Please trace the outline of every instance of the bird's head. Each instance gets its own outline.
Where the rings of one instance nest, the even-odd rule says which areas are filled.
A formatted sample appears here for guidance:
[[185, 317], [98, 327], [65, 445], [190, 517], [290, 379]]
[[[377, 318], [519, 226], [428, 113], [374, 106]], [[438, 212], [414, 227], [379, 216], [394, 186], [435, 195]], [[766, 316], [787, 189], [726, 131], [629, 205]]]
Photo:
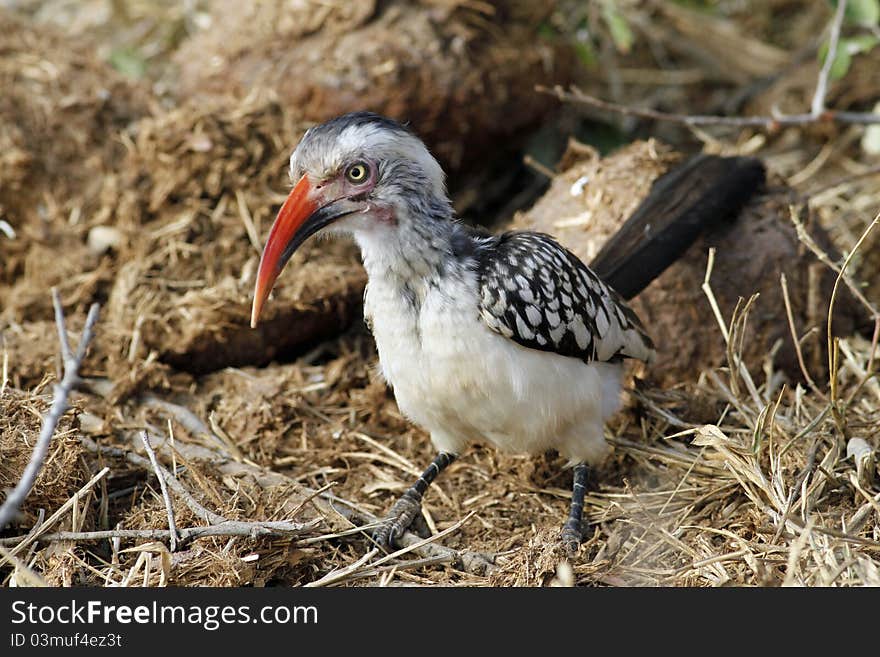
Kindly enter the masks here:
[[289, 174], [294, 186], [273, 223], [260, 260], [250, 326], [256, 326], [262, 307], [284, 265], [304, 241], [320, 231], [345, 232], [389, 241], [416, 222], [435, 221], [451, 215], [443, 170], [420, 139], [406, 128], [393, 120], [365, 111], [340, 116], [307, 131], [291, 156]]

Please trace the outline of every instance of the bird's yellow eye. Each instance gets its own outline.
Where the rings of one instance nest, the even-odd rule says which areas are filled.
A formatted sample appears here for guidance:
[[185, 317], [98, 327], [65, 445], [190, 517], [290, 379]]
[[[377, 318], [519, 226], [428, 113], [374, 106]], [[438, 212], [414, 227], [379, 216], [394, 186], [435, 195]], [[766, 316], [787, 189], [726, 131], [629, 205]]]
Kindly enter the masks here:
[[353, 183], [362, 183], [368, 178], [368, 167], [363, 163], [354, 163], [347, 171], [346, 175], [349, 181]]

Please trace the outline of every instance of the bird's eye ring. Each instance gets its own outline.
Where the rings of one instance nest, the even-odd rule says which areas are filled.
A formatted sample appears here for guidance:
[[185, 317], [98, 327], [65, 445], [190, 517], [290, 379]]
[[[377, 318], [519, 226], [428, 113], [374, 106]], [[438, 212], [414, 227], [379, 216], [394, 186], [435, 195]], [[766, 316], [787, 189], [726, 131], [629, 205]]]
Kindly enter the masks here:
[[356, 184], [362, 183], [367, 179], [369, 171], [366, 164], [362, 162], [357, 162], [348, 168], [346, 172], [346, 176], [349, 181]]

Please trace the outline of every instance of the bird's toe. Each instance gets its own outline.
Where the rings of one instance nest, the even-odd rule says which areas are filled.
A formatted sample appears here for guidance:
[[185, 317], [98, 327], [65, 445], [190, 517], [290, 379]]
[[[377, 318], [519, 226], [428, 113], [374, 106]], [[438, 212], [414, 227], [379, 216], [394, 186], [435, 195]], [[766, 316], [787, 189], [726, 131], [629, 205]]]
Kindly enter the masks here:
[[373, 534], [373, 541], [381, 548], [388, 551], [396, 547], [397, 542], [407, 529], [412, 525], [415, 518], [421, 513], [421, 498], [413, 495], [406, 494], [397, 500], [386, 517], [382, 521], [380, 525]]
[[576, 527], [567, 522], [559, 536], [559, 540], [568, 557], [573, 557], [578, 553], [582, 539], [582, 532], [580, 526]]

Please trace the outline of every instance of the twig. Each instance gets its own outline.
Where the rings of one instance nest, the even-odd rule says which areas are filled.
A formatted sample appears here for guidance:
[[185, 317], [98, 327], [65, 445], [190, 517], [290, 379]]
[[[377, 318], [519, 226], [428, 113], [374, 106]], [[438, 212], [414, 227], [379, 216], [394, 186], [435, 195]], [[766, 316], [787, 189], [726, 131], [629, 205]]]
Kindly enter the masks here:
[[[714, 266], [716, 249], [712, 246], [708, 251], [706, 271], [701, 289], [707, 298], [726, 344], [730, 371], [729, 376], [732, 389], [729, 395], [737, 409], [747, 418], [752, 416], [739, 401], [738, 396], [735, 392], [737, 383], [736, 373], [742, 378], [757, 408], [761, 408], [763, 403], [748, 369], [740, 357], [741, 347], [737, 350], [736, 346], [738, 337], [742, 338], [750, 307], [758, 295], [753, 295], [745, 305], [738, 303], [733, 312], [729, 328], [725, 323], [723, 316], [711, 285], [711, 277]], [[715, 377], [717, 385], [721, 381]], [[737, 323], [741, 317], [741, 324]]]
[[78, 371], [93, 335], [93, 329], [98, 317], [99, 304], [93, 304], [89, 311], [76, 353], [72, 354], [67, 338], [63, 311], [58, 290], [53, 288], [52, 293], [59, 339], [61, 346], [63, 366], [63, 376], [61, 382], [54, 386], [54, 398], [48, 413], [44, 417], [39, 436], [30, 460], [16, 486], [9, 494], [0, 509], [0, 529], [4, 528], [14, 517], [29, 493], [44, 463], [49, 446], [58, 424], [68, 407], [68, 397], [79, 381]]
[[160, 468], [159, 464], [154, 451], [150, 443], [148, 435], [146, 431], [141, 431], [141, 439], [159, 483], [163, 499], [166, 507], [170, 537], [170, 551], [175, 552], [177, 548], [177, 529], [172, 504], [165, 479], [165, 474]]
[[692, 127], [717, 125], [737, 127], [754, 127], [772, 131], [784, 126], [803, 126], [817, 123], [866, 124], [880, 124], [880, 114], [831, 110], [827, 109], [825, 103], [831, 67], [836, 57], [842, 23], [846, 6], [846, 0], [840, 0], [830, 26], [829, 47], [818, 77], [809, 113], [793, 114], [775, 113], [769, 116], [752, 116], [690, 115], [664, 112], [647, 108], [637, 108], [606, 101], [587, 94], [573, 85], [568, 92], [558, 85], [552, 89], [540, 85], [536, 86], [536, 92], [554, 95], [561, 101], [578, 103], [621, 115], [682, 124]]
[[[168, 485], [196, 515], [211, 524], [219, 524], [228, 522], [228, 519], [209, 510], [196, 501], [181, 483], [170, 473], [159, 464], [158, 469], [163, 475]], [[146, 469], [152, 468], [151, 462], [146, 458], [124, 449], [99, 445], [86, 436], [80, 436], [80, 442], [88, 450], [94, 453], [123, 458], [133, 465]]]
[[[476, 552], [460, 551], [435, 543], [429, 543], [413, 550], [417, 555], [424, 558], [441, 558], [454, 568], [473, 574], [483, 575], [495, 568], [493, 555]], [[249, 473], [264, 485], [275, 485], [292, 481], [284, 475], [243, 461], [231, 460], [225, 455], [221, 458], [215, 450], [193, 445], [186, 445], [193, 458], [207, 460], [219, 471], [228, 474]], [[361, 523], [360, 532], [367, 532], [379, 522], [378, 518], [349, 501], [336, 496], [329, 491], [320, 493], [313, 501], [324, 516], [338, 514], [353, 525]], [[82, 440], [87, 449], [124, 458], [131, 463], [147, 469], [150, 465], [146, 458], [119, 448], [99, 446], [84, 436]], [[166, 475], [166, 480], [173, 491], [181, 496], [191, 509], [203, 518], [206, 513], [216, 516], [193, 500], [179, 481]], [[420, 537], [410, 532], [405, 532], [398, 542], [401, 546], [409, 546], [422, 541]], [[316, 491], [306, 491], [306, 498], [312, 498]], [[218, 520], [207, 518], [209, 523], [218, 524]]]
[[[493, 555], [467, 551], [460, 551], [435, 543], [430, 543], [413, 549], [415, 554], [426, 559], [437, 559], [467, 573], [484, 575], [495, 568]], [[188, 457], [205, 460], [223, 473], [247, 473], [263, 483], [260, 485], [274, 485], [291, 481], [287, 476], [243, 461], [230, 460], [229, 456], [203, 446], [187, 444], [186, 448], [191, 452]], [[349, 501], [325, 491], [320, 493], [313, 501], [325, 517], [337, 514], [353, 525], [358, 524], [356, 533], [367, 532], [379, 523], [378, 518]], [[168, 485], [174, 493], [180, 497], [194, 513], [212, 525], [218, 525], [229, 521], [210, 511], [195, 501], [178, 480], [160, 466]], [[89, 451], [127, 460], [131, 464], [144, 469], [152, 468], [148, 459], [128, 450], [116, 447], [102, 446], [85, 436], [80, 436], [81, 443]], [[421, 538], [410, 532], [405, 532], [398, 542], [405, 547], [422, 542]], [[322, 537], [310, 537], [305, 540], [310, 544]], [[306, 496], [310, 499], [317, 491], [312, 491]], [[264, 526], [270, 526], [270, 523], [255, 523]], [[101, 390], [109, 387], [101, 385]], [[328, 539], [335, 536], [327, 535]]]
[[[185, 543], [198, 538], [215, 536], [230, 537], [291, 536], [295, 536], [304, 531], [312, 528], [320, 521], [316, 519], [307, 523], [234, 521], [228, 520], [221, 524], [175, 529], [181, 543]], [[114, 529], [108, 530], [75, 532], [71, 531], [64, 531], [45, 534], [39, 537], [43, 542], [64, 541], [90, 541], [114, 539], [147, 539], [154, 540], [169, 539], [173, 534], [168, 529], [150, 529], [136, 530]], [[0, 545], [15, 545], [26, 537], [0, 538]]]
[[377, 528], [381, 526], [381, 522], [378, 522], [370, 524], [357, 526], [344, 530], [327, 534], [320, 535], [296, 541], [298, 546], [306, 546], [327, 541], [328, 540], [342, 538], [361, 534], [365, 531]]
[[[145, 469], [152, 469], [165, 480], [169, 488], [198, 516], [210, 523], [207, 527], [188, 528], [178, 531], [181, 541], [185, 542], [203, 536], [246, 536], [287, 535], [294, 534], [313, 527], [320, 523], [320, 519], [302, 523], [286, 521], [235, 521], [210, 511], [195, 500], [189, 492], [177, 478], [160, 464], [137, 454], [123, 449], [99, 445], [83, 435], [81, 442], [86, 449], [95, 453], [123, 458], [132, 464]], [[125, 537], [125, 535], [111, 532], [91, 532], [79, 533], [95, 538]], [[142, 537], [149, 538], [169, 537], [172, 532], [164, 530], [145, 530], [151, 532], [165, 532]]]
[[442, 557], [429, 557], [409, 560], [379, 567], [362, 570], [349, 574], [344, 580], [348, 582], [355, 580], [378, 577], [390, 572], [409, 571], [436, 565], [443, 565], [447, 563], [446, 559]]
[[670, 412], [660, 406], [652, 399], [639, 390], [633, 390], [630, 394], [642, 405], [674, 427], [686, 430], [692, 430], [701, 425], [686, 422], [677, 417]]
[[258, 232], [255, 226], [244, 195], [241, 190], [236, 190], [235, 194], [240, 217], [245, 228], [249, 239], [257, 254], [262, 253], [262, 247], [259, 240]]
[[423, 539], [419, 539], [418, 541], [404, 545], [396, 551], [386, 555], [371, 564], [375, 567], [397, 558], [424, 546], [432, 543], [447, 535], [456, 531], [475, 515], [477, 511], [472, 511], [449, 527], [438, 533]]
[[679, 576], [693, 570], [695, 571], [715, 563], [719, 563], [729, 561], [737, 561], [742, 557], [752, 553], [750, 549], [742, 549], [735, 552], [717, 555], [697, 561], [679, 568], [674, 574]]
[[[212, 524], [202, 527], [193, 527], [176, 530], [179, 540], [183, 543], [205, 536], [286, 536], [295, 535], [316, 526], [320, 519], [304, 523], [297, 523], [286, 521], [255, 521], [251, 522], [230, 520], [206, 509], [196, 501], [192, 497], [179, 481], [157, 462], [156, 468], [171, 489], [175, 491], [196, 515], [208, 520]], [[86, 532], [66, 532], [44, 533], [71, 505], [75, 498], [85, 493], [100, 478], [110, 471], [105, 468], [37, 530], [25, 536], [0, 539], [0, 545], [15, 545], [14, 553], [37, 538], [46, 541], [77, 540], [100, 540], [118, 538], [166, 539], [172, 536], [171, 530], [158, 529], [138, 530], [110, 530]], [[123, 457], [132, 464], [147, 469], [153, 468], [151, 461], [137, 454], [117, 448], [101, 446], [84, 436], [80, 438], [84, 447], [95, 453], [112, 456]]]
[[785, 115], [739, 117], [715, 115], [688, 115], [666, 112], [644, 108], [636, 108], [606, 101], [587, 94], [573, 85], [570, 92], [558, 85], [551, 89], [538, 84], [535, 91], [555, 95], [559, 100], [581, 104], [623, 115], [681, 124], [692, 127], [717, 125], [736, 127], [754, 127], [772, 131], [784, 126], [803, 126], [818, 123], [873, 124], [880, 123], [880, 114], [848, 112], [832, 110], [827, 110], [817, 117], [810, 113]]
[[848, 0], [838, 0], [835, 14], [832, 20], [830, 31], [829, 44], [823, 64], [820, 71], [811, 105], [811, 116], [818, 118], [823, 114], [826, 108], [825, 101], [829, 76], [837, 51], [841, 28]]

